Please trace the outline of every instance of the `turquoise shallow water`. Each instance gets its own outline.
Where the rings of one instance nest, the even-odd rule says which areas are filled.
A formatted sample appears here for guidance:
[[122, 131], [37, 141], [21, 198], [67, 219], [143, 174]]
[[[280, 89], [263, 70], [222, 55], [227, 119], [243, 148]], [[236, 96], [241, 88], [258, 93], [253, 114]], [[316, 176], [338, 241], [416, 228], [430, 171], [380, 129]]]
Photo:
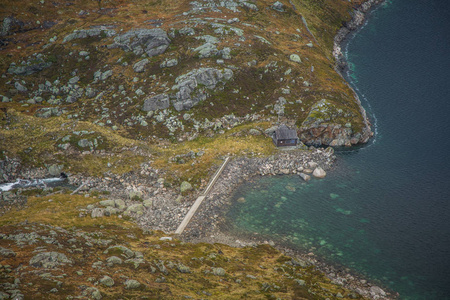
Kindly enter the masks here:
[[349, 42], [347, 56], [352, 67], [347, 77], [359, 94], [375, 126], [376, 136], [367, 146], [338, 153], [338, 163], [325, 179], [304, 183], [296, 176], [262, 178], [241, 186], [232, 198], [245, 197], [246, 203], [236, 202], [228, 214], [230, 229], [236, 233], [257, 233], [307, 251], [312, 250], [331, 263], [343, 264], [400, 292], [402, 299], [450, 299], [450, 161], [449, 157], [450, 141], [450, 36], [450, 3], [445, 1], [393, 0], [374, 12], [366, 26]]

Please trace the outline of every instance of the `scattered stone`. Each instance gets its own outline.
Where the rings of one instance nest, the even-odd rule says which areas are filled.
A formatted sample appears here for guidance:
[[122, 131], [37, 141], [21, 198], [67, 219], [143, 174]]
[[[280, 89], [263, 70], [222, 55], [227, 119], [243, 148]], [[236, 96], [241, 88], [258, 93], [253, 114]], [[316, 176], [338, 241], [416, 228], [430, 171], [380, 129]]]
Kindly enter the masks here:
[[174, 239], [171, 237], [162, 237], [158, 240], [163, 241], [171, 241]]
[[304, 280], [298, 279], [293, 280], [299, 285], [302, 286], [304, 286], [306, 283]]
[[112, 253], [124, 256], [126, 258], [133, 258], [135, 254], [133, 251], [124, 246], [120, 245], [116, 245], [114, 246], [110, 246], [106, 251], [105, 249], [104, 254], [108, 254]]
[[191, 273], [190, 268], [180, 263], [177, 266], [178, 271], [181, 273]]

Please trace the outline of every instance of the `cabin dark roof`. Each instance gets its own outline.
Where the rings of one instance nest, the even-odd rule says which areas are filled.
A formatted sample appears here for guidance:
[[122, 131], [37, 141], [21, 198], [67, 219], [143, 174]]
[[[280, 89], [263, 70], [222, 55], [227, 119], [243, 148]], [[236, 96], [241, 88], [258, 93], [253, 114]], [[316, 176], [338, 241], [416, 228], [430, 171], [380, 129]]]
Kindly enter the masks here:
[[290, 129], [285, 125], [283, 124], [276, 129], [275, 134], [275, 138], [279, 140], [284, 139], [298, 139], [296, 130], [294, 129]]

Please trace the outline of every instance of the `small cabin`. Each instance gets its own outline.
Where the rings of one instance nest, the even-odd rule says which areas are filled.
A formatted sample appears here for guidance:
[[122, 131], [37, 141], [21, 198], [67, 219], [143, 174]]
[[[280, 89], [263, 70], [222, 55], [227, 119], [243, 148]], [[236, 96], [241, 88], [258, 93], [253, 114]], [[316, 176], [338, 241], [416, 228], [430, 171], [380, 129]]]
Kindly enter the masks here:
[[285, 125], [284, 124], [280, 126], [273, 132], [272, 138], [274, 143], [277, 147], [290, 146], [297, 146], [298, 142], [298, 138], [296, 129], [291, 129]]

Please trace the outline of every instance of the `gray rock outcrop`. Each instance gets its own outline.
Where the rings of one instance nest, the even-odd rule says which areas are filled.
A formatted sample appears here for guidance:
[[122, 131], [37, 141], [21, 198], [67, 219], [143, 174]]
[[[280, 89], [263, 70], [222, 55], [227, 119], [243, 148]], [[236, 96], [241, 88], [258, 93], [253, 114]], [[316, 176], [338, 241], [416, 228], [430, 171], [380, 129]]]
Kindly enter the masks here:
[[145, 111], [152, 111], [160, 109], [165, 109], [169, 108], [170, 104], [170, 100], [168, 95], [166, 94], [161, 94], [147, 98], [144, 102], [144, 104], [142, 110]]
[[133, 70], [138, 73], [144, 72], [145, 68], [145, 67], [149, 62], [149, 60], [148, 59], [144, 59], [138, 62], [133, 65]]
[[32, 266], [38, 268], [44, 268], [48, 269], [55, 268], [59, 266], [67, 263], [71, 264], [72, 262], [73, 261], [69, 260], [65, 254], [57, 252], [44, 252], [38, 254], [31, 259], [29, 263]]
[[103, 28], [94, 28], [92, 29], [86, 29], [76, 30], [72, 33], [68, 35], [63, 39], [63, 43], [65, 43], [71, 41], [75, 39], [82, 39], [90, 37], [100, 37], [104, 36], [105, 37], [111, 37], [115, 35], [116, 35], [116, 31], [111, 29]]
[[178, 90], [176, 93], [174, 103], [174, 108], [178, 111], [189, 109], [201, 101], [205, 100], [207, 97], [207, 93], [206, 89], [214, 89], [218, 83], [230, 80], [233, 76], [233, 71], [229, 69], [220, 70], [212, 68], [202, 68], [193, 70], [186, 74], [177, 77], [175, 81], [176, 85], [172, 87], [172, 90]]
[[164, 53], [170, 44], [170, 40], [165, 31], [159, 28], [155, 28], [153, 29], [134, 29], [127, 32], [114, 38], [114, 43], [108, 46], [109, 49], [120, 48], [125, 51], [130, 51], [139, 56], [145, 53], [150, 57], [158, 55]]

